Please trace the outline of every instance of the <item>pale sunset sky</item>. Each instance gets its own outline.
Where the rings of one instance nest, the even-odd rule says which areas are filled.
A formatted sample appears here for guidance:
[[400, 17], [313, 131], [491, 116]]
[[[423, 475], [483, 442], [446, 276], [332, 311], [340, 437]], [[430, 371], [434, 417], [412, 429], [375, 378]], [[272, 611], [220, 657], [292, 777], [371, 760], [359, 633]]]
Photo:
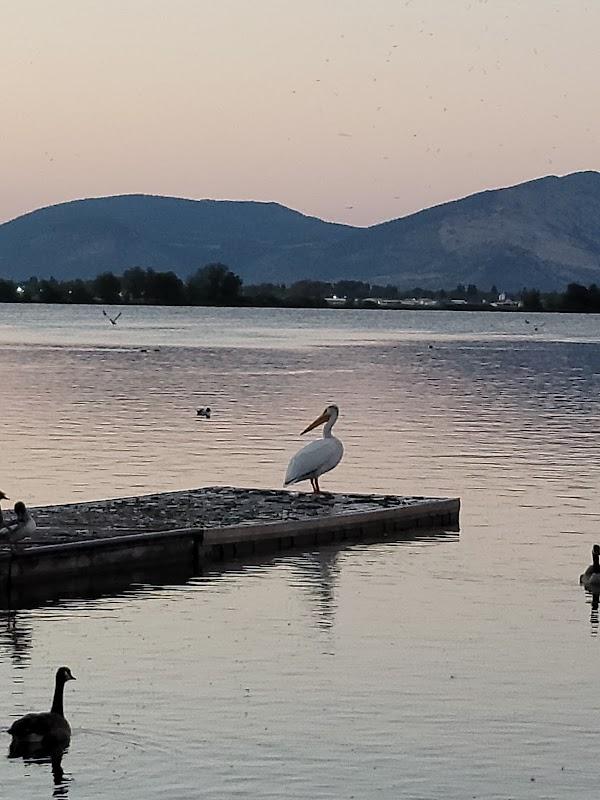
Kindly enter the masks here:
[[1, 169], [0, 222], [45, 205], [83, 197], [129, 193], [163, 194], [181, 197], [275, 201], [321, 218], [365, 226], [474, 192], [546, 175], [600, 168], [600, 1], [592, 0], [206, 0], [3, 0], [0, 4]]

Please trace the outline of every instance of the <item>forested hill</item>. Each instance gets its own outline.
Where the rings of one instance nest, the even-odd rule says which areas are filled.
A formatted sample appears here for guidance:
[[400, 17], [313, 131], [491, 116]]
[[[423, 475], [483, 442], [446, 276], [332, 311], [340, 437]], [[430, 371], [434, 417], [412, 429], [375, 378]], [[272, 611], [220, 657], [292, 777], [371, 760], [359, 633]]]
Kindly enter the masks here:
[[329, 223], [276, 204], [245, 201], [188, 200], [144, 195], [128, 195], [75, 201], [44, 208], [0, 225], [0, 277], [23, 278], [33, 275], [63, 279], [94, 276], [108, 270], [118, 273], [132, 266], [174, 271], [183, 278], [204, 263], [225, 263], [248, 283], [269, 282], [289, 284], [304, 278], [326, 280], [351, 279], [409, 287], [439, 288], [471, 283], [485, 289], [494, 284], [509, 291], [527, 286], [544, 290], [563, 289], [569, 282], [600, 283], [600, 172], [582, 172], [560, 177], [550, 176], [508, 188], [484, 192], [364, 229]]
[[134, 266], [174, 271], [182, 277], [204, 264], [217, 261], [229, 264], [246, 279], [258, 278], [261, 260], [280, 254], [283, 266], [289, 251], [306, 251], [315, 246], [339, 238], [350, 228], [304, 215], [278, 204], [243, 201], [188, 200], [179, 198], [143, 195], [123, 195], [68, 202], [36, 210], [0, 226], [0, 277], [23, 278], [32, 275], [63, 279], [92, 277], [103, 271], [120, 272]]

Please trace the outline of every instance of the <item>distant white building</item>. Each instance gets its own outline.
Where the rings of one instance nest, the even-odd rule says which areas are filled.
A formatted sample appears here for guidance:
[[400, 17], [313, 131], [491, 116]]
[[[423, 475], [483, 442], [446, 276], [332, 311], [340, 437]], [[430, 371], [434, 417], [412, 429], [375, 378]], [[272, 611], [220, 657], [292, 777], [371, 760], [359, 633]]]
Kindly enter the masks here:
[[406, 298], [400, 301], [400, 305], [414, 307], [416, 306], [425, 308], [428, 307], [435, 307], [439, 305], [438, 301], [431, 298], [421, 297], [418, 298], [415, 297], [411, 298]]
[[493, 301], [489, 304], [493, 307], [503, 309], [516, 309], [521, 306], [521, 302], [513, 299], [508, 296], [505, 292], [499, 292], [497, 301]]
[[336, 294], [331, 297], [326, 297], [325, 301], [329, 307], [344, 307], [347, 303], [347, 297], [344, 296], [339, 298]]

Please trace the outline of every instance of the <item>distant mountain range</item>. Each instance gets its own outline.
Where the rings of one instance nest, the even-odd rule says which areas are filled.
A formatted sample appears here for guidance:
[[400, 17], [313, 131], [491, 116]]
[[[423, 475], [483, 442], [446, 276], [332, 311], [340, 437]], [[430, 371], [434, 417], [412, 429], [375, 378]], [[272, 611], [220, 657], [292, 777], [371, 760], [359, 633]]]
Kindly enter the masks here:
[[194, 200], [144, 195], [127, 195], [74, 201], [43, 208], [0, 225], [0, 277], [23, 279], [32, 275], [65, 279], [94, 276], [103, 271], [119, 273], [132, 266], [174, 271], [183, 277], [208, 262], [224, 262], [247, 282], [291, 283], [304, 278], [327, 280], [354, 279], [403, 287], [452, 288], [459, 283], [513, 290], [526, 286], [547, 290], [564, 288], [568, 282], [600, 283], [600, 173], [588, 171], [560, 177], [549, 176], [508, 188], [486, 191], [365, 229], [327, 222], [270, 202]]

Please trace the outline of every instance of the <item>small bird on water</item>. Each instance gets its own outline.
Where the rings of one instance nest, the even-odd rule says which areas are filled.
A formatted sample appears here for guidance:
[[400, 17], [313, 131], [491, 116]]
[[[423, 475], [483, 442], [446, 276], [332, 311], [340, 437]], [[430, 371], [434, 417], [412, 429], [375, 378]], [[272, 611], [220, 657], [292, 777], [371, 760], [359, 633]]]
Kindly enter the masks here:
[[211, 408], [209, 407], [198, 407], [196, 410], [197, 416], [202, 417], [208, 419], [210, 419], [211, 415]]

